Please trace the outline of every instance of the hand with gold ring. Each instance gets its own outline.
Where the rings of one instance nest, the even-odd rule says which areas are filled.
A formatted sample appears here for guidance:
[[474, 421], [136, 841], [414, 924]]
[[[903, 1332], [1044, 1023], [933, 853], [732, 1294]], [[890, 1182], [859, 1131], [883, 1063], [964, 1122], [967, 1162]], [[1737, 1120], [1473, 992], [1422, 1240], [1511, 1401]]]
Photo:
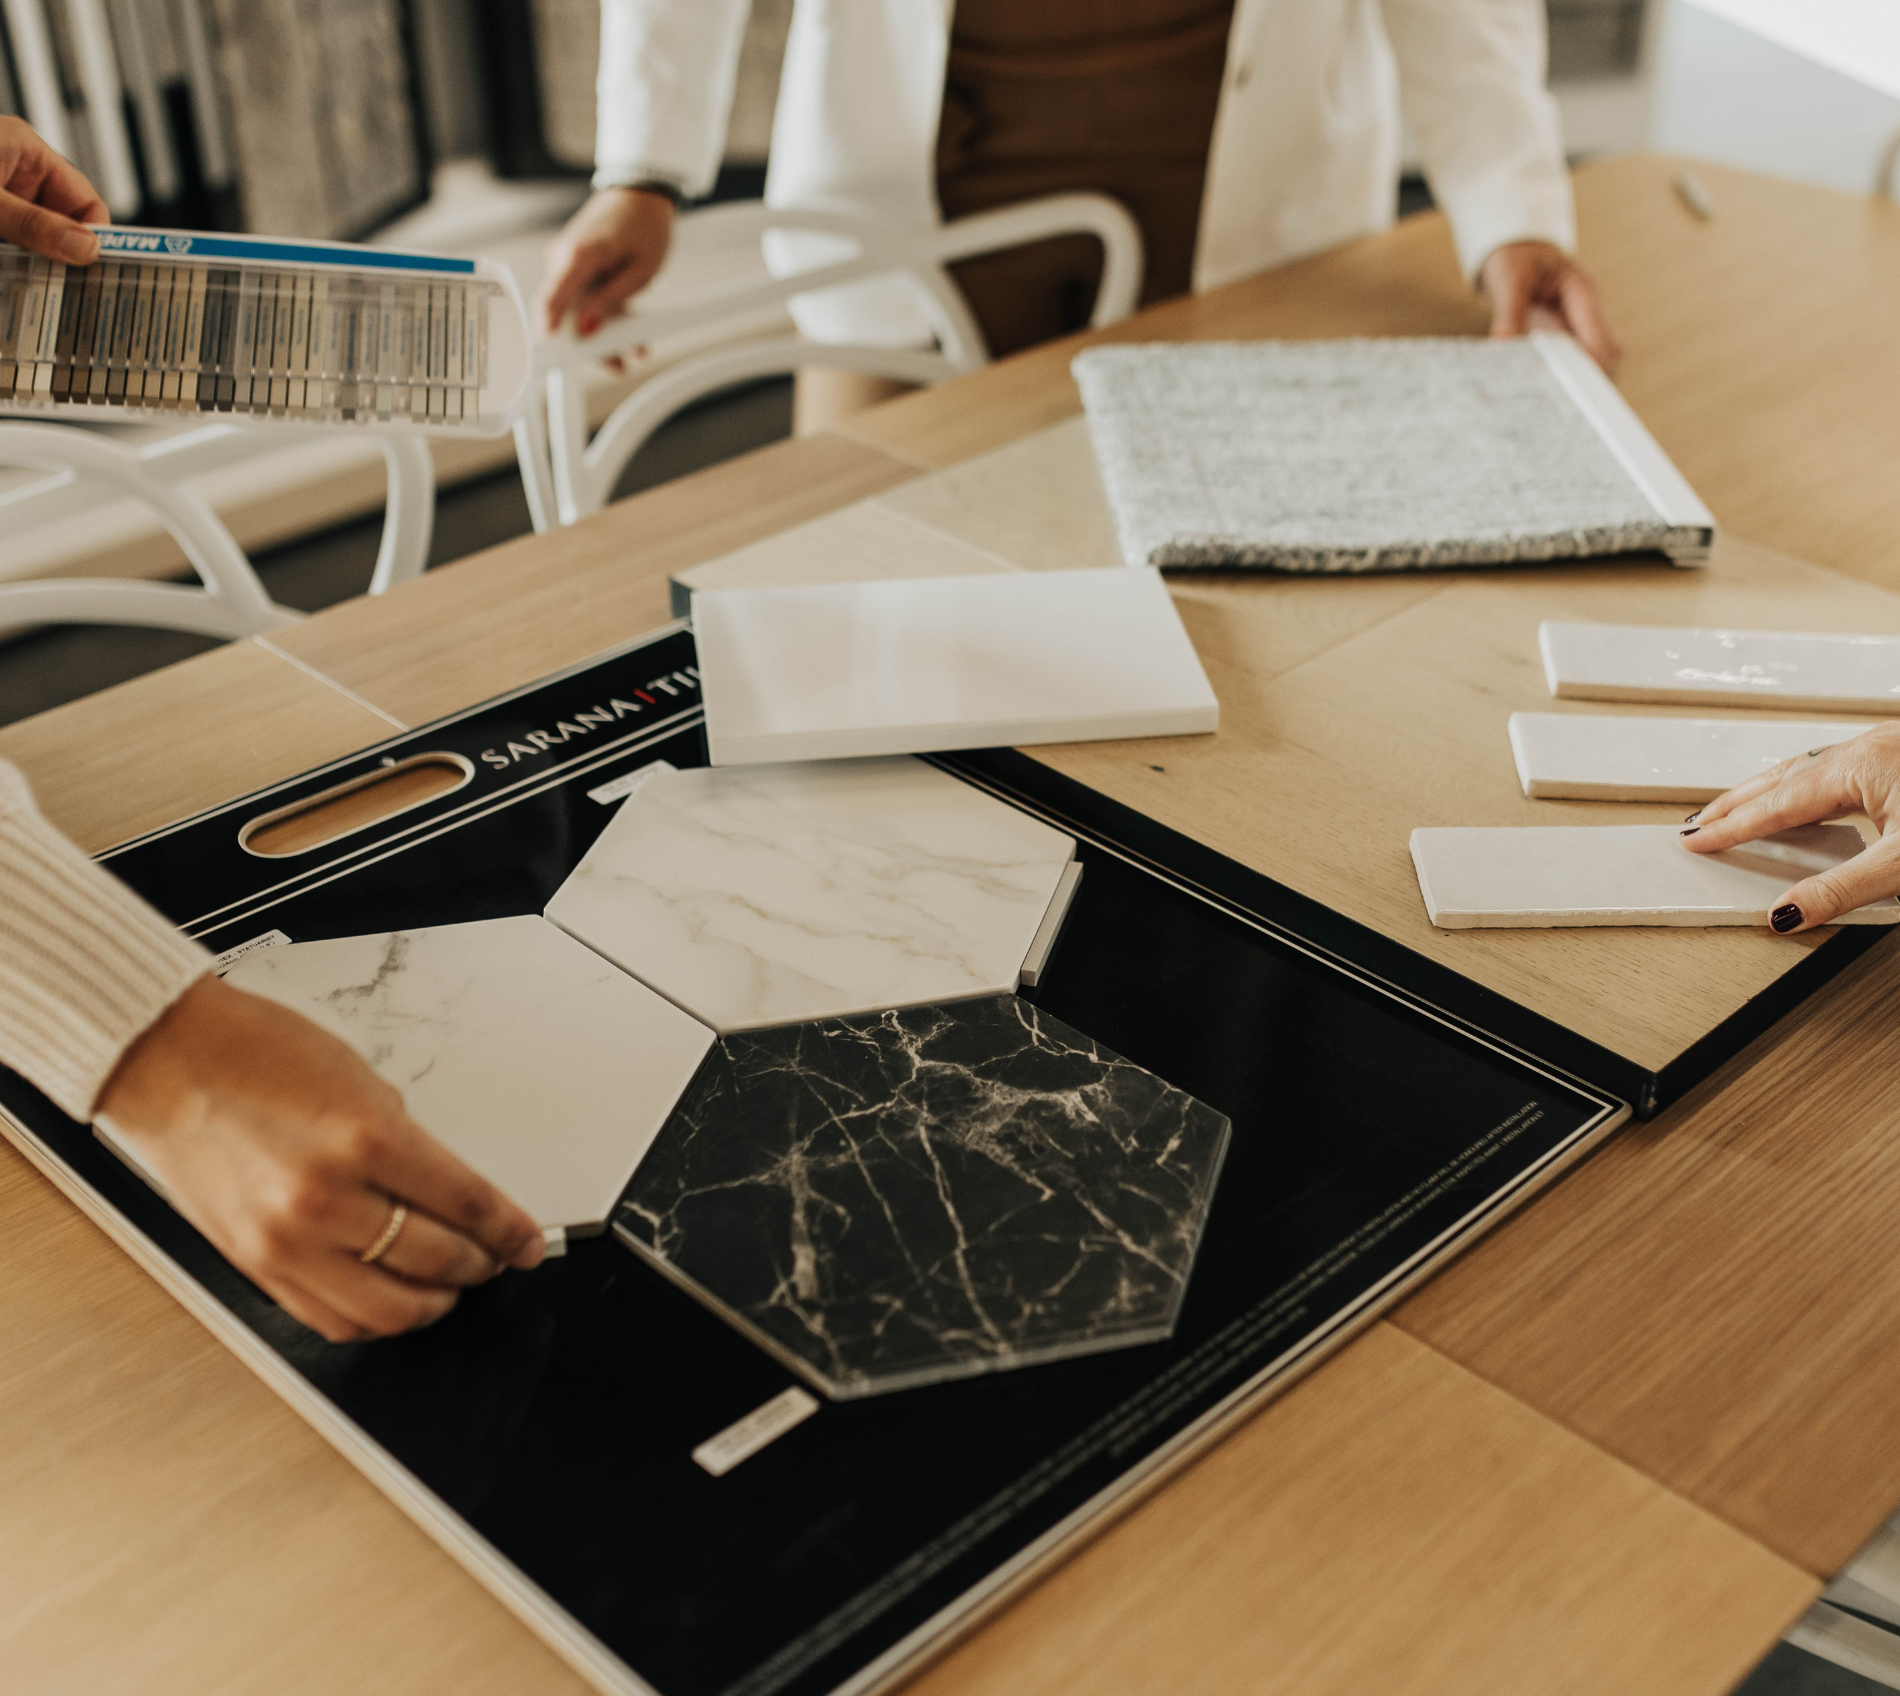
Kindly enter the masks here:
[[333, 1342], [397, 1333], [430, 1323], [451, 1310], [461, 1289], [484, 1282], [508, 1267], [533, 1268], [546, 1251], [533, 1219], [409, 1120], [400, 1097], [345, 1044], [294, 1012], [206, 976], [191, 988], [126, 1052], [101, 1095], [97, 1109], [134, 1147], [198, 1229], [291, 1314]]
[[1820, 746], [1785, 761], [1735, 787], [1690, 816], [1682, 832], [1684, 846], [1696, 852], [1719, 852], [1795, 826], [1865, 814], [1879, 830], [1879, 840], [1836, 868], [1792, 885], [1772, 906], [1770, 923], [1776, 931], [1788, 934], [1824, 925], [1848, 911], [1900, 893], [1900, 724], [1882, 724], [1839, 744]]

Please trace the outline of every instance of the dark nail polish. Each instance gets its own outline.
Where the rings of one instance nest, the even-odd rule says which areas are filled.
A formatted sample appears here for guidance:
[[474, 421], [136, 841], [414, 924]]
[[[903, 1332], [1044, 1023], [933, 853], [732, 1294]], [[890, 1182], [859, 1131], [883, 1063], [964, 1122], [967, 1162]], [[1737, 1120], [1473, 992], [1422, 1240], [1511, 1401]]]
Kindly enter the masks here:
[[1691, 827], [1680, 830], [1678, 835], [1685, 837], [1698, 833], [1700, 827]]
[[1686, 816], [1685, 820], [1685, 824], [1694, 825], [1700, 816], [1700, 809]]
[[1797, 905], [1790, 903], [1777, 908], [1772, 914], [1770, 921], [1772, 928], [1779, 933], [1786, 933], [1795, 929], [1802, 921], [1801, 911]]

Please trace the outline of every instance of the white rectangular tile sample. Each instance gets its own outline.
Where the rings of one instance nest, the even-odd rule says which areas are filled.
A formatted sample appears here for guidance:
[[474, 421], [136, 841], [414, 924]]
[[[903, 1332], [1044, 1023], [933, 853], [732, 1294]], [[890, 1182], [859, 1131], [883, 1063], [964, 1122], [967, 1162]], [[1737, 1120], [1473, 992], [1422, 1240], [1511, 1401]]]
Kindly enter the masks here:
[[454, 1153], [510, 1196], [541, 1224], [581, 1234], [599, 1230], [715, 1039], [710, 1029], [537, 915], [270, 947], [247, 955], [228, 972], [226, 982], [302, 1012], [348, 1041], [404, 1098], [411, 1116]]
[[[1431, 921], [1438, 928], [1535, 928], [1621, 925], [1706, 926], [1762, 926], [1789, 885], [1848, 860], [1863, 847], [1860, 834], [1849, 825], [1811, 825], [1716, 855], [1695, 855], [1683, 845], [1679, 825], [1500, 828], [1421, 828], [1411, 834], [1412, 857]], [[1846, 914], [1838, 923], [1888, 924], [1900, 921], [1900, 903], [1890, 899]]]
[[657, 775], [630, 796], [547, 906], [547, 917], [721, 1033], [1011, 992], [1074, 855], [1075, 839], [921, 760], [894, 758], [693, 769]]
[[693, 612], [712, 764], [726, 765], [1204, 732], [1218, 728], [1218, 703], [1159, 573], [1146, 569], [1106, 568], [694, 593]]
[[1697, 629], [1546, 621], [1539, 626], [1539, 644], [1550, 694], [1559, 698], [1900, 714], [1900, 636]]
[[1695, 802], [1709, 800], [1782, 760], [1851, 738], [1870, 727], [1864, 723], [1746, 718], [1704, 719], [1516, 712], [1510, 716], [1508, 732], [1523, 793], [1533, 798]]

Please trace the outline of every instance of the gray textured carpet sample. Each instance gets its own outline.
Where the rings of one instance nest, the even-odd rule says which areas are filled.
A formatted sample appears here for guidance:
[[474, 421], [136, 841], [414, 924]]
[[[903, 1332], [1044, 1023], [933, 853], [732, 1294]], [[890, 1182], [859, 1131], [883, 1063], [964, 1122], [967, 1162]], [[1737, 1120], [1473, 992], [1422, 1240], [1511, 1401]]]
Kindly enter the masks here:
[[1668, 548], [1683, 537], [1661, 516], [1531, 343], [1445, 338], [1131, 345], [1085, 350], [1073, 363], [1127, 563], [1165, 567], [1262, 567], [1305, 572], [1345, 572], [1555, 560]]

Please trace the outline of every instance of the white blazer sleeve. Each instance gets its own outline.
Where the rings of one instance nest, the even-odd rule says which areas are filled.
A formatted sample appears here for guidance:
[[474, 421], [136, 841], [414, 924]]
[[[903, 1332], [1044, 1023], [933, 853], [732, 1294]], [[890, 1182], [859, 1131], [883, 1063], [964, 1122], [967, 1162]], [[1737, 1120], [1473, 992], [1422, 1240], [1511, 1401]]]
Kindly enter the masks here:
[[710, 190], [722, 158], [750, 0], [602, 0], [600, 59], [597, 87], [596, 187], [653, 179], [676, 184], [689, 198]]
[[1575, 243], [1574, 211], [1556, 104], [1545, 87], [1547, 44], [1544, 0], [1378, 0], [1399, 67], [1402, 105], [1421, 146], [1430, 187], [1451, 223], [1462, 269], [1473, 280], [1492, 250], [1514, 240], [1543, 239], [1570, 251]]

